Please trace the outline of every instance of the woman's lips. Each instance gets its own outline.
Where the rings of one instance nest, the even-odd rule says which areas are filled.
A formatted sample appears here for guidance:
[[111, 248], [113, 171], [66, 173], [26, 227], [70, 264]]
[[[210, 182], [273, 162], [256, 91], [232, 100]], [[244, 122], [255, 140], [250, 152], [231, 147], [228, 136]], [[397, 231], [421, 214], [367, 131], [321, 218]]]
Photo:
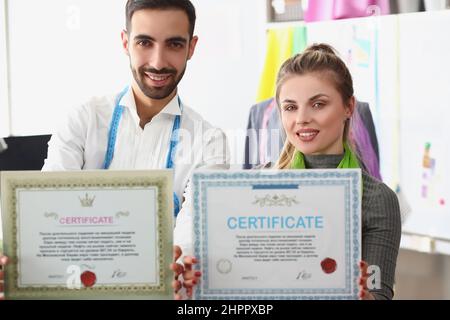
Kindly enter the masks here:
[[311, 129], [304, 129], [297, 131], [296, 136], [303, 142], [310, 142], [314, 140], [316, 138], [320, 131], [319, 130]]

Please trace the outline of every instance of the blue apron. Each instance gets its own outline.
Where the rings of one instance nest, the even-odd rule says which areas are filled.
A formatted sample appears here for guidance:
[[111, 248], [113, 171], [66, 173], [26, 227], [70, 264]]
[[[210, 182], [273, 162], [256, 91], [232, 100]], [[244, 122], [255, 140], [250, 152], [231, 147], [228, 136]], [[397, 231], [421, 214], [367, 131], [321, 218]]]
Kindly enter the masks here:
[[[115, 146], [117, 138], [117, 133], [120, 121], [124, 111], [124, 107], [119, 103], [128, 91], [130, 89], [127, 87], [121, 92], [117, 98], [115, 103], [115, 107], [110, 127], [108, 138], [108, 145], [103, 167], [103, 169], [108, 170], [112, 162], [114, 155]], [[171, 141], [166, 163], [166, 169], [174, 169], [174, 163], [173, 161], [175, 154], [179, 141], [179, 132], [181, 120], [181, 115], [176, 115], [172, 131]], [[181, 208], [180, 203], [178, 196], [174, 193], [174, 214], [176, 218]], [[181, 112], [183, 111], [183, 107], [180, 98], [178, 98], [178, 101]]]

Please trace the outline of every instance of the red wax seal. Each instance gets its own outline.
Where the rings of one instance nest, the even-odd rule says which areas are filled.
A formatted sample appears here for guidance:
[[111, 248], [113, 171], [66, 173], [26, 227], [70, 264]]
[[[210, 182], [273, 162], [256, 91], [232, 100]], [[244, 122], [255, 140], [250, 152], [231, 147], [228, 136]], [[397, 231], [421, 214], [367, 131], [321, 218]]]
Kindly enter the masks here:
[[86, 287], [92, 287], [95, 285], [96, 281], [96, 274], [90, 271], [86, 271], [82, 273], [80, 277], [81, 279], [82, 284]]
[[327, 274], [331, 274], [335, 272], [337, 268], [337, 264], [336, 261], [330, 258], [325, 258], [321, 263], [322, 270]]

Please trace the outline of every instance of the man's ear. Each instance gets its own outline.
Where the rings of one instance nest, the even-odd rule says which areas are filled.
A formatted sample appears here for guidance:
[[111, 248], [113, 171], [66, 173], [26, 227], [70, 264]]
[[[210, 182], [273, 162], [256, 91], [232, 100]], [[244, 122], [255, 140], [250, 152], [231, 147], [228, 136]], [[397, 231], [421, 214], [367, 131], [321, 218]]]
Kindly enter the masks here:
[[122, 44], [123, 45], [123, 49], [126, 55], [129, 56], [129, 43], [128, 32], [126, 30], [122, 30], [121, 34]]
[[195, 50], [198, 40], [198, 36], [194, 36], [191, 40], [189, 44], [189, 47], [188, 60], [190, 60], [194, 54]]

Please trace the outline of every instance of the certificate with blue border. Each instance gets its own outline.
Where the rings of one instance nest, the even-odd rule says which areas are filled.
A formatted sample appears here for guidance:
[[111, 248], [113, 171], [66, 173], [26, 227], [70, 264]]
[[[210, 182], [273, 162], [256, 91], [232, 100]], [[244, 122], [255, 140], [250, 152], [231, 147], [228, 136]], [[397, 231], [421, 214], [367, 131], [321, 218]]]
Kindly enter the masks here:
[[361, 258], [361, 210], [362, 186], [361, 169], [343, 170], [330, 170], [234, 171], [196, 171], [193, 176], [193, 223], [195, 255], [200, 259], [200, 266], [203, 272], [202, 279], [195, 292], [196, 299], [346, 299], [358, 299], [359, 262]]

